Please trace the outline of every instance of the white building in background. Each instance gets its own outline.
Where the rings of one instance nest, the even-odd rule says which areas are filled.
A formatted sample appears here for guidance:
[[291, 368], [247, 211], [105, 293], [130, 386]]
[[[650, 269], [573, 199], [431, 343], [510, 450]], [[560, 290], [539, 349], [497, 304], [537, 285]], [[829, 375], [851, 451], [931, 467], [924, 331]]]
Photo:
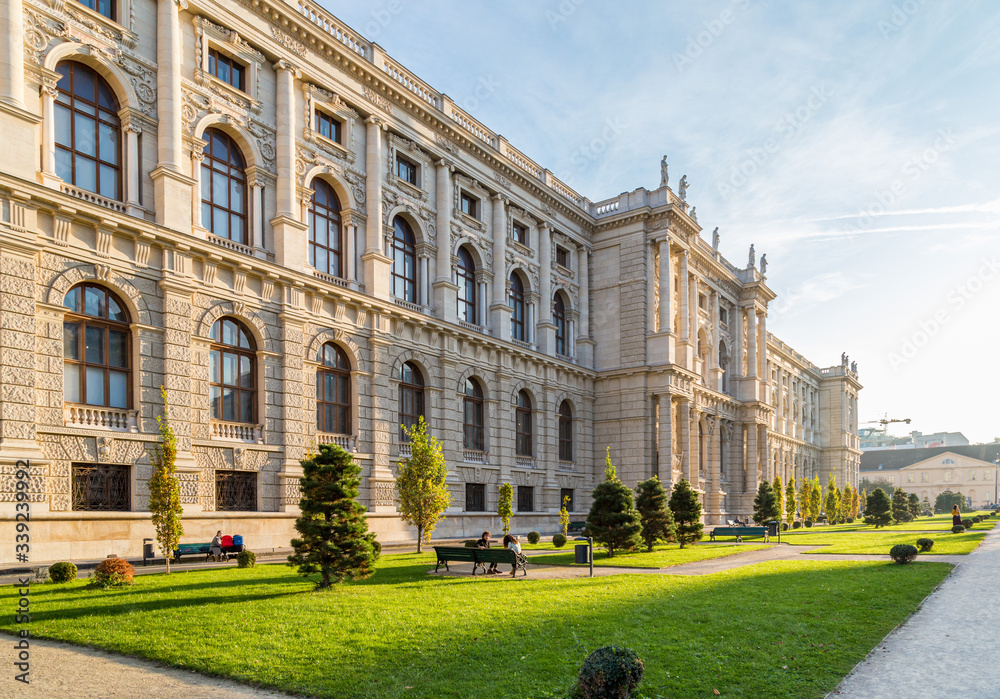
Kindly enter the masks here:
[[661, 185], [593, 203], [310, 0], [102, 0], [98, 2], [7, 0], [0, 7], [0, 383], [0, 513], [13, 538], [16, 460], [31, 461], [32, 560], [137, 555], [148, 525], [148, 448], [156, 439], [161, 385], [166, 387], [176, 428], [187, 541], [208, 540], [216, 529], [243, 534], [251, 548], [286, 547], [297, 512], [299, 461], [312, 444], [332, 442], [351, 450], [363, 468], [362, 499], [382, 540], [411, 538], [395, 514], [393, 468], [408, 448], [398, 429], [423, 415], [444, 446], [454, 504], [438, 536], [464, 536], [493, 524], [498, 484], [516, 484], [514, 530], [554, 530], [563, 498], [582, 519], [608, 445], [627, 484], [657, 474], [669, 484], [687, 477], [701, 493], [709, 522], [748, 512], [761, 478], [836, 474], [840, 483], [858, 481], [857, 374], [852, 366], [817, 367], [766, 331], [768, 305], [774, 298], [760, 265], [735, 266], [703, 240], [683, 180], [675, 192], [664, 169]]

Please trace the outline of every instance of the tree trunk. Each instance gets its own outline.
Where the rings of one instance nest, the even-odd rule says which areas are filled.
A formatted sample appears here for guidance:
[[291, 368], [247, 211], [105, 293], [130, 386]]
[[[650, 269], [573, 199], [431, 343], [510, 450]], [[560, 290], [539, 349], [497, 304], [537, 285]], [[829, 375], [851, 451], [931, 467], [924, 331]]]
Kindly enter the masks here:
[[423, 527], [418, 526], [418, 533], [417, 552], [418, 554], [422, 552], [423, 531]]
[[165, 558], [166, 570], [166, 574], [170, 574], [170, 555], [166, 555]]

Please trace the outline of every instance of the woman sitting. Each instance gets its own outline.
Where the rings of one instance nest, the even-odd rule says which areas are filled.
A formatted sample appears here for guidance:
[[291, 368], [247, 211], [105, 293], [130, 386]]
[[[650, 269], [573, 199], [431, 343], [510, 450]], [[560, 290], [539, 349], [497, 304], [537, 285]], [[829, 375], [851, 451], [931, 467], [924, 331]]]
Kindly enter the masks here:
[[526, 561], [517, 537], [511, 534], [506, 534], [503, 540], [503, 544], [504, 548], [508, 548], [514, 551], [516, 559], [516, 562], [512, 565], [511, 577], [515, 577], [516, 571], [519, 566], [523, 567]]

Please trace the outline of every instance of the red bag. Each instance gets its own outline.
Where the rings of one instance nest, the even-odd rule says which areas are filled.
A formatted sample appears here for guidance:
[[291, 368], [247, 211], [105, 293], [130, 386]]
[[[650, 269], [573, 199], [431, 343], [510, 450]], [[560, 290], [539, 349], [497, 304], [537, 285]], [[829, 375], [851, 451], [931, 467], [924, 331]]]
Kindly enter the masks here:
[[222, 536], [222, 547], [229, 547], [233, 546], [233, 537], [229, 535]]

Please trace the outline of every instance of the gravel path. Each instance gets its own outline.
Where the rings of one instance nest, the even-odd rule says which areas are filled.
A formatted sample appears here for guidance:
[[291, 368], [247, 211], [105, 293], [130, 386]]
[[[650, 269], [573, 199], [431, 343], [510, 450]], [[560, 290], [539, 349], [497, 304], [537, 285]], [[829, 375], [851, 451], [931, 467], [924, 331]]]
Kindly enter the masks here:
[[192, 698], [219, 699], [234, 699], [238, 697], [283, 698], [290, 695], [257, 689], [231, 681], [166, 667], [151, 662], [59, 642], [31, 639], [29, 686], [14, 680], [14, 638], [2, 635], [0, 663], [4, 669], [0, 684], [0, 697], [34, 697], [48, 699], [55, 697], [117, 698], [168, 699]]
[[997, 577], [1000, 573], [1000, 531], [990, 532], [974, 553], [961, 557], [967, 559], [923, 603], [915, 614], [886, 638], [842, 682], [830, 696], [847, 697], [854, 699], [882, 699], [886, 697], [906, 697], [910, 699], [949, 697], [1000, 697], [1000, 678], [995, 670], [1000, 666], [1000, 645], [992, 641], [1000, 624], [1000, 610], [995, 593]]

